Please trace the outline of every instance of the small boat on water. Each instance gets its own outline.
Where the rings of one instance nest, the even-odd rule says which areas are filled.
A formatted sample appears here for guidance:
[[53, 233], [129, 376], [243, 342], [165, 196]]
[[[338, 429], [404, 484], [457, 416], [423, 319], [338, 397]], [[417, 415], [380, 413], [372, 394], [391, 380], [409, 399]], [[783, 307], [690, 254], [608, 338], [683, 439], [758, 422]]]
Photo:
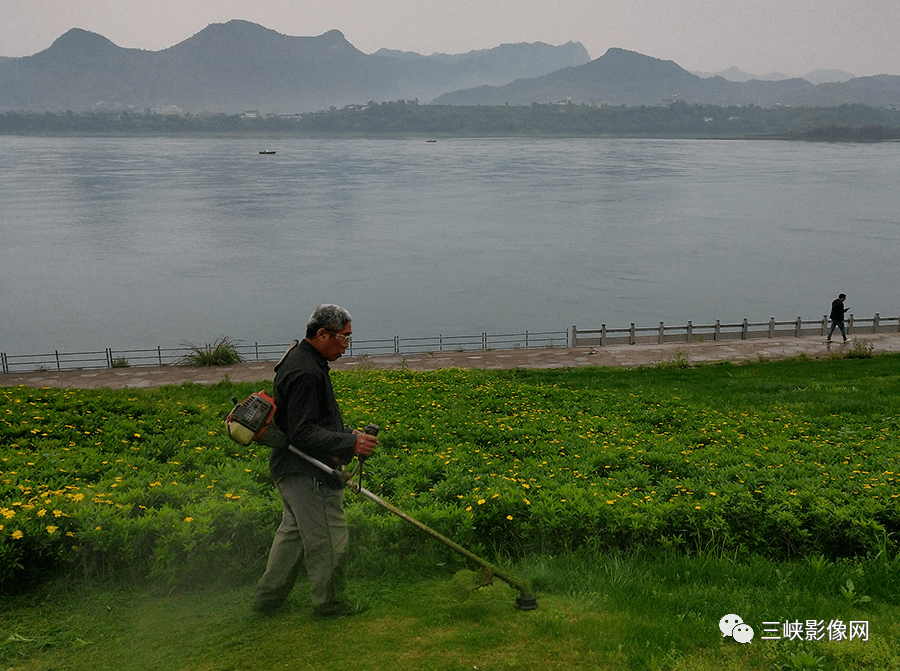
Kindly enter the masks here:
[[259, 154], [263, 154], [270, 155], [276, 154], [276, 150], [261, 150], [260, 149]]

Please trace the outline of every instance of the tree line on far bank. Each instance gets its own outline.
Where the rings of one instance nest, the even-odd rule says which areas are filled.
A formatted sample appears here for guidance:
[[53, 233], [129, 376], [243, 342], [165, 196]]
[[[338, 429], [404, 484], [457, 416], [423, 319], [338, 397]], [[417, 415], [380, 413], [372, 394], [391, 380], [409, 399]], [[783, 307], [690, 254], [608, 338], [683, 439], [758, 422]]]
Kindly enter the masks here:
[[822, 141], [880, 141], [900, 139], [900, 109], [876, 108], [860, 105], [845, 105], [837, 107], [724, 107], [678, 101], [667, 105], [630, 107], [618, 106], [597, 107], [567, 103], [520, 106], [467, 106], [421, 105], [416, 101], [396, 100], [293, 115], [267, 115], [254, 112], [239, 114], [154, 114], [146, 112], [99, 110], [81, 113], [69, 111], [63, 113], [10, 111], [0, 115], [0, 134], [15, 135], [279, 135], [302, 136], [388, 136], [414, 135], [440, 137], [484, 136], [489, 137], [592, 137], [717, 138], [771, 138]]

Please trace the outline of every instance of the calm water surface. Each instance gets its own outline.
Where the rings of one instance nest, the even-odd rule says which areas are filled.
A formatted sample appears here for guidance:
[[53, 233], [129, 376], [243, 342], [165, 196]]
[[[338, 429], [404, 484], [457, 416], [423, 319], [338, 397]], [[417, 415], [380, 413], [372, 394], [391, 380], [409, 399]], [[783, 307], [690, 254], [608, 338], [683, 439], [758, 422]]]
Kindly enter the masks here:
[[[224, 335], [253, 342], [282, 343], [299, 334], [311, 309], [320, 302], [337, 302], [351, 310], [356, 338], [496, 333], [618, 326], [768, 318], [821, 317], [837, 293], [845, 291], [853, 314], [897, 316], [896, 268], [900, 234], [900, 143], [851, 145], [748, 141], [577, 140], [382, 140], [96, 139], [0, 137], [0, 350], [11, 354], [205, 343]], [[259, 149], [277, 149], [277, 155], [259, 155]]]

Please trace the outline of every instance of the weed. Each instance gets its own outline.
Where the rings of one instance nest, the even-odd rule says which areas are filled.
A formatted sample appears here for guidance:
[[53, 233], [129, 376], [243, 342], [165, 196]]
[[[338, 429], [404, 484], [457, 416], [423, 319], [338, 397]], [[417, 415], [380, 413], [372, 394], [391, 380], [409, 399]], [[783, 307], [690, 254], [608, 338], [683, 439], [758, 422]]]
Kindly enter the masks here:
[[843, 356], [848, 359], [855, 359], [872, 358], [874, 355], [874, 345], [862, 339], [854, 339], [852, 345]]
[[856, 591], [855, 585], [852, 579], [848, 578], [844, 586], [840, 586], [840, 593], [848, 603], [853, 605], [872, 601], [869, 596], [858, 595]]
[[224, 336], [211, 343], [200, 346], [190, 343], [182, 343], [192, 351], [179, 360], [179, 365], [202, 367], [207, 366], [231, 365], [243, 361], [243, 357], [239, 353], [236, 342]]
[[685, 369], [690, 367], [690, 363], [686, 355], [681, 349], [677, 349], [669, 360], [659, 362], [655, 367], [659, 369]]
[[807, 558], [807, 562], [810, 568], [814, 578], [818, 578], [822, 576], [831, 563], [825, 556], [820, 553], [818, 554], [812, 555]]
[[357, 362], [356, 370], [370, 371], [375, 369], [375, 366], [369, 354], [365, 353], [356, 356]]
[[786, 654], [784, 661], [776, 665], [784, 671], [816, 671], [820, 669], [824, 669], [825, 659], [823, 656], [819, 656], [806, 649], [802, 649], [797, 651]]

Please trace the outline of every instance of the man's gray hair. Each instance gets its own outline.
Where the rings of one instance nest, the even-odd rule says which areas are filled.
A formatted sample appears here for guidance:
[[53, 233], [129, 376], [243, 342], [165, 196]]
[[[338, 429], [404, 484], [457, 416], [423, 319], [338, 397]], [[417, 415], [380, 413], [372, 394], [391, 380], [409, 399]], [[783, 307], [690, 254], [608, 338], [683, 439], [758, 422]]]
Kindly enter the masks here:
[[319, 329], [324, 328], [330, 331], [337, 332], [341, 330], [347, 322], [351, 321], [352, 318], [348, 311], [341, 307], [333, 304], [323, 304], [316, 308], [310, 316], [306, 328], [306, 337], [311, 338], [315, 336]]

